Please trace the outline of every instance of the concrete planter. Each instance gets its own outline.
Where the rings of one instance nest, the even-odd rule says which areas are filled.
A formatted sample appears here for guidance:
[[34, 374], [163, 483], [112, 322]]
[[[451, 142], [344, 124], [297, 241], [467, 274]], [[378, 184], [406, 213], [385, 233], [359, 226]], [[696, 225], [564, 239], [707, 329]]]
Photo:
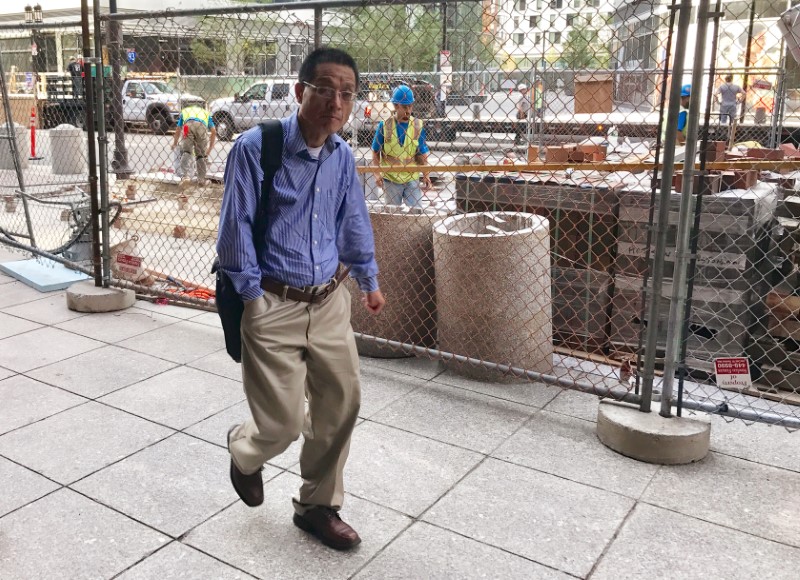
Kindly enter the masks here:
[[[435, 224], [433, 234], [435, 262], [439, 346], [442, 350], [478, 359], [548, 374], [552, 373], [553, 363], [550, 244], [548, 219], [533, 214], [510, 212], [480, 212], [449, 217]], [[498, 372], [479, 365], [452, 363], [453, 372], [475, 379], [497, 381], [502, 378]]]
[[63, 175], [80, 174], [87, 171], [87, 166], [85, 154], [84, 132], [79, 128], [66, 124], [62, 124], [51, 130], [50, 136], [52, 144], [52, 170], [55, 175]]
[[7, 195], [3, 197], [4, 204], [4, 208], [6, 213], [15, 213], [19, 203], [19, 198], [13, 195]]
[[[27, 168], [29, 163], [30, 143], [30, 133], [29, 128], [15, 123], [13, 128], [16, 139], [17, 150], [19, 154], [19, 162], [22, 169]], [[11, 170], [15, 169], [14, 158], [12, 151], [11, 143], [9, 138], [10, 134], [8, 126], [4, 124], [0, 126], [0, 169], [4, 169]]]
[[[375, 238], [376, 256], [380, 269], [379, 283], [387, 299], [386, 307], [380, 315], [374, 316], [368, 313], [360, 302], [362, 293], [353, 279], [348, 282], [352, 297], [352, 309], [351, 320], [354, 331], [401, 342], [434, 348], [436, 341], [435, 283], [434, 278], [432, 228], [433, 224], [448, 214], [441, 212], [381, 204], [371, 204], [370, 215]], [[374, 341], [358, 340], [359, 353], [368, 356], [390, 358], [410, 356], [400, 349], [377, 345]]]

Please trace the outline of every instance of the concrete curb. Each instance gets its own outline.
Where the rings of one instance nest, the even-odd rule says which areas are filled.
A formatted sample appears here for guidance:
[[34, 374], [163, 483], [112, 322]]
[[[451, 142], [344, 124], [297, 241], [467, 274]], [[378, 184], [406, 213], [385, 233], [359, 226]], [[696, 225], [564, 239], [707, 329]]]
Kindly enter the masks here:
[[95, 313], [116, 311], [125, 309], [133, 305], [135, 301], [135, 293], [128, 289], [96, 287], [93, 281], [89, 280], [74, 284], [66, 290], [67, 307], [71, 310], [81, 312]]
[[685, 464], [699, 461], [707, 455], [710, 447], [710, 423], [701, 420], [675, 417], [667, 418], [660, 416], [657, 412], [645, 413], [632, 406], [611, 401], [602, 401], [598, 410], [597, 421], [597, 435], [601, 442], [618, 453], [644, 462], [668, 465]]

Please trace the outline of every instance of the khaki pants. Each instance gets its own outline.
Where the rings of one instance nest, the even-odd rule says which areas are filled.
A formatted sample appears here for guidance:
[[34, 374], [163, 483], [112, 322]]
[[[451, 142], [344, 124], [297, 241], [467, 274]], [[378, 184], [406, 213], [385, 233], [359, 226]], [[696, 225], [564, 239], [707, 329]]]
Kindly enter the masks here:
[[182, 175], [187, 176], [192, 162], [192, 154], [196, 157], [197, 176], [198, 180], [204, 180], [206, 176], [207, 166], [206, 151], [207, 153], [209, 143], [208, 130], [203, 123], [196, 121], [187, 121], [186, 125], [187, 131], [180, 144], [181, 156], [181, 165]]
[[[302, 433], [305, 439], [300, 458], [300, 466], [303, 483], [295, 503], [295, 510], [302, 515], [308, 507], [320, 505], [339, 509], [344, 501], [343, 471], [360, 404], [359, 362], [350, 320], [350, 294], [344, 286], [340, 286], [324, 303], [312, 305], [282, 299], [270, 292], [246, 305], [242, 321], [242, 367], [244, 388], [253, 417], [232, 431], [229, 444], [233, 460], [242, 473], [253, 474], [268, 460], [280, 454]], [[306, 397], [308, 401], [308, 417], [305, 410]]]

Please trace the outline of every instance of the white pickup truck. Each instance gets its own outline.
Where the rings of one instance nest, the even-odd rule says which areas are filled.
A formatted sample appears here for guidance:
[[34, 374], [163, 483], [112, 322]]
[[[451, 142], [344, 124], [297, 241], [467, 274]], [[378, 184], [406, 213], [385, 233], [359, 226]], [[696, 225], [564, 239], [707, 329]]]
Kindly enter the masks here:
[[[223, 141], [231, 141], [235, 134], [253, 127], [267, 119], [279, 119], [290, 116], [299, 107], [294, 92], [295, 80], [267, 80], [255, 83], [240, 95], [212, 100], [209, 106], [217, 131], [218, 138]], [[359, 108], [357, 103], [353, 113], [341, 132], [345, 138], [350, 138], [358, 132], [356, 125], [359, 119], [357, 112]]]
[[123, 117], [125, 124], [140, 124], [147, 125], [155, 134], [166, 134], [175, 126], [182, 108], [191, 105], [205, 106], [205, 102], [201, 97], [186, 93], [178, 93], [164, 82], [159, 80], [136, 80], [125, 80], [122, 93]]
[[278, 119], [289, 116], [298, 106], [293, 91], [294, 83], [287, 81], [265, 81], [255, 83], [240, 95], [216, 99], [211, 102], [209, 108], [214, 120], [218, 138], [223, 141], [230, 141], [235, 133], [243, 131], [252, 127], [267, 119]]

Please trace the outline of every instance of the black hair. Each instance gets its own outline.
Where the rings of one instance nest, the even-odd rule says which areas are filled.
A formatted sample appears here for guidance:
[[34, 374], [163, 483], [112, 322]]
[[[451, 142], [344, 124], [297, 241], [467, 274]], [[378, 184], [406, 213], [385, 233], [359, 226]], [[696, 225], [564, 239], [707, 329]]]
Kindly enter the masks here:
[[724, 79], [727, 82], [732, 82], [733, 78], [733, 76], [731, 75], [726, 75]]
[[329, 63], [341, 65], [351, 68], [355, 75], [356, 87], [359, 87], [359, 72], [355, 60], [346, 52], [340, 49], [327, 47], [322, 47], [314, 50], [306, 57], [301, 66], [299, 71], [298, 78], [299, 82], [313, 82], [315, 75], [317, 66], [321, 64]]

